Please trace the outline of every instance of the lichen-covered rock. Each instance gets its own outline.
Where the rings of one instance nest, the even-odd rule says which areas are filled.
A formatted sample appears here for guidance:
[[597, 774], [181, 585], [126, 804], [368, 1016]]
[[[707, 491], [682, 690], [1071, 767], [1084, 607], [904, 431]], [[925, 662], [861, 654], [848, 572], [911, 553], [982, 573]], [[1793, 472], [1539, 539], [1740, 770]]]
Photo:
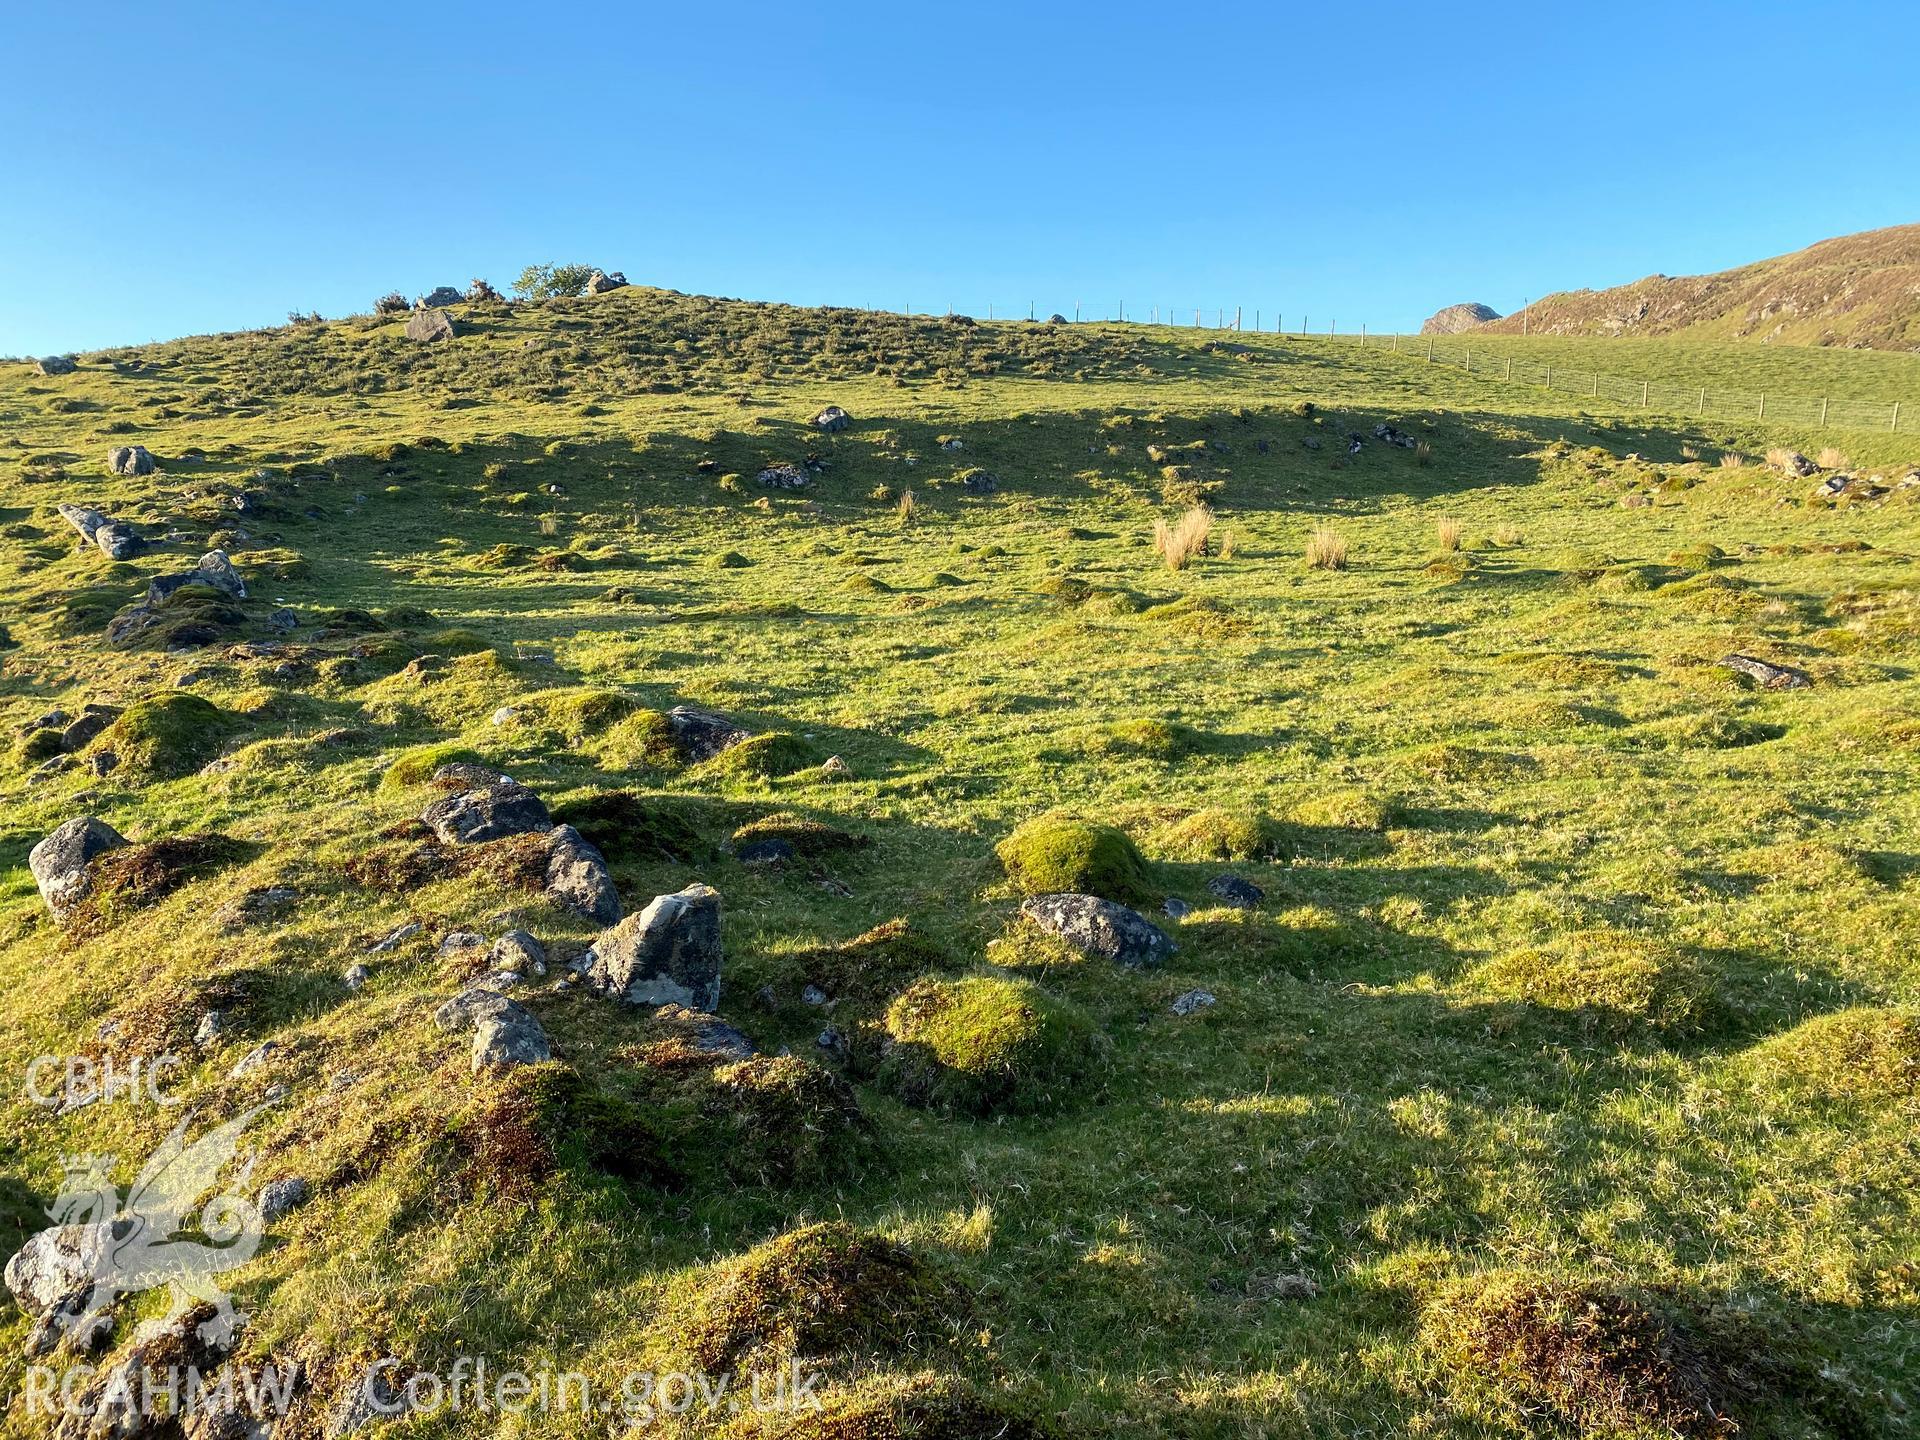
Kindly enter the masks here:
[[667, 719], [676, 747], [685, 758], [696, 763], [708, 760], [733, 746], [752, 738], [753, 733], [722, 713], [685, 706], [677, 706], [667, 712]]
[[813, 485], [812, 477], [804, 470], [792, 464], [781, 463], [763, 467], [755, 476], [756, 483], [763, 488], [793, 490], [804, 489]]
[[812, 422], [814, 426], [826, 433], [835, 433], [847, 429], [851, 423], [851, 417], [848, 412], [838, 405], [829, 405], [815, 415]]
[[551, 1047], [543, 1027], [532, 1013], [516, 1002], [503, 997], [500, 1004], [481, 1013], [476, 1017], [471, 1061], [472, 1071], [497, 1070], [542, 1063], [552, 1059]]
[[261, 1189], [258, 1200], [258, 1207], [263, 1220], [270, 1222], [283, 1218], [305, 1203], [312, 1196], [311, 1184], [302, 1176], [289, 1176], [269, 1183]]
[[586, 285], [586, 293], [590, 295], [598, 295], [620, 288], [625, 288], [629, 283], [622, 272], [605, 272], [595, 269], [588, 278]]
[[587, 982], [600, 992], [633, 1004], [658, 1006], [674, 1004], [712, 1013], [719, 1005], [722, 962], [720, 895], [710, 887], [697, 882], [679, 892], [654, 898], [645, 909], [601, 935], [584, 958]]
[[455, 287], [441, 285], [415, 301], [415, 310], [438, 309], [463, 302], [467, 297]]
[[1098, 955], [1130, 968], [1160, 965], [1175, 951], [1175, 945], [1166, 934], [1134, 910], [1096, 896], [1084, 894], [1050, 894], [1031, 897], [1022, 904], [1022, 912], [1036, 924], [1084, 952]]
[[68, 820], [35, 845], [29, 853], [29, 867], [42, 897], [56, 922], [63, 922], [90, 891], [88, 865], [97, 854], [127, 846], [127, 840], [105, 822], [90, 816]]
[[142, 476], [154, 473], [156, 462], [153, 456], [143, 445], [114, 447], [109, 453], [108, 462], [112, 473], [125, 476]]
[[545, 804], [529, 790], [509, 780], [450, 796], [432, 803], [420, 818], [444, 844], [478, 844], [518, 834], [548, 832], [553, 825]]
[[427, 343], [450, 340], [456, 336], [454, 321], [445, 309], [426, 309], [413, 311], [405, 326], [405, 338], [418, 342]]
[[45, 356], [34, 360], [35, 372], [42, 377], [54, 377], [74, 373], [78, 367], [76, 359], [68, 356]]
[[150, 581], [144, 604], [150, 608], [160, 605], [180, 589], [195, 585], [204, 586], [235, 599], [246, 599], [248, 592], [245, 582], [224, 551], [216, 549], [203, 555], [192, 570], [155, 578]]
[[109, 1223], [59, 1225], [33, 1234], [5, 1265], [3, 1283], [26, 1314], [38, 1321], [61, 1312], [77, 1313], [77, 1304], [90, 1288], [113, 1238]]
[[1429, 317], [1421, 326], [1421, 335], [1449, 335], [1463, 333], [1501, 318], [1500, 313], [1481, 303], [1472, 302], [1446, 306]]
[[1257, 885], [1241, 877], [1230, 874], [1223, 874], [1214, 877], [1207, 882], [1207, 889], [1211, 894], [1232, 908], [1245, 909], [1255, 909], [1264, 898], [1265, 892]]
[[622, 906], [604, 855], [571, 825], [558, 825], [550, 832], [546, 887], [549, 896], [580, 915], [604, 925], [612, 925], [622, 918]]

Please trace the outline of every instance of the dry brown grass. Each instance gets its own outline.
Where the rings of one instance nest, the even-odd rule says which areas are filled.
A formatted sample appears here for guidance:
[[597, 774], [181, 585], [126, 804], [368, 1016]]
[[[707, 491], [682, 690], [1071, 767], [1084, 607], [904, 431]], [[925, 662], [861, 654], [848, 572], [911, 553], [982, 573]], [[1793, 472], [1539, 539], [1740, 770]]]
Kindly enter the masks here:
[[1518, 528], [1511, 526], [1503, 526], [1494, 532], [1494, 540], [1497, 545], [1503, 548], [1513, 548], [1524, 544], [1524, 536]]
[[1461, 547], [1465, 531], [1464, 522], [1452, 517], [1443, 517], [1436, 522], [1436, 538], [1439, 548], [1444, 552], [1457, 552]]
[[1732, 470], [1742, 469], [1747, 463], [1747, 457], [1737, 452], [1728, 452], [1721, 455], [1718, 462], [1720, 468]]
[[1819, 451], [1815, 462], [1822, 468], [1828, 470], [1843, 470], [1849, 468], [1850, 462], [1845, 453], [1834, 447], [1828, 446]]
[[1215, 519], [1210, 509], [1203, 505], [1191, 507], [1170, 525], [1165, 519], [1155, 521], [1154, 546], [1171, 570], [1185, 570], [1194, 558], [1209, 554], [1209, 539]]
[[1223, 559], [1231, 559], [1239, 548], [1239, 540], [1237, 534], [1232, 531], [1222, 531], [1219, 543], [1219, 556]]
[[896, 513], [901, 525], [911, 524], [916, 517], [917, 505], [913, 492], [909, 489], [901, 494], [896, 505]]
[[1348, 563], [1348, 550], [1346, 541], [1338, 532], [1329, 527], [1323, 526], [1316, 528], [1309, 536], [1305, 553], [1308, 567], [1313, 569], [1334, 570], [1345, 570]]

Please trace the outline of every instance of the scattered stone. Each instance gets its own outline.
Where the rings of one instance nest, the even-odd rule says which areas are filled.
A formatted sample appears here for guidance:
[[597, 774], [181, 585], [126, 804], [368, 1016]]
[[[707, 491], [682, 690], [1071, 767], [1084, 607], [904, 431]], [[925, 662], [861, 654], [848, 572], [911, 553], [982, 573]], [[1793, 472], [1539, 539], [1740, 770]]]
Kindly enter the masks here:
[[269, 1040], [257, 1046], [240, 1059], [228, 1072], [228, 1079], [240, 1079], [260, 1069], [277, 1056], [283, 1048], [279, 1041]]
[[1170, 1009], [1175, 1016], [1187, 1017], [1202, 1009], [1210, 1007], [1217, 1003], [1217, 997], [1212, 993], [1202, 988], [1195, 988], [1182, 993], [1171, 1002]]
[[1321, 1292], [1319, 1284], [1309, 1276], [1297, 1273], [1255, 1278], [1247, 1284], [1247, 1293], [1250, 1298], [1284, 1301], [1305, 1301], [1317, 1298]]
[[497, 1070], [545, 1062], [552, 1059], [552, 1050], [546, 1033], [535, 1016], [515, 1001], [503, 999], [499, 1006], [478, 1015], [475, 1026], [471, 1065], [473, 1071]]
[[629, 283], [622, 272], [605, 272], [595, 269], [589, 277], [586, 286], [586, 294], [597, 295], [627, 287]]
[[190, 585], [202, 585], [219, 591], [234, 599], [246, 599], [248, 594], [245, 582], [224, 551], [215, 549], [202, 556], [193, 570], [155, 578], [150, 581], [144, 604], [149, 609], [162, 603], [176, 591]]
[[697, 763], [705, 761], [752, 737], [753, 733], [722, 713], [685, 706], [677, 706], [667, 712], [667, 720], [673, 734], [675, 745], [689, 761]]
[[291, 608], [281, 607], [272, 611], [268, 617], [268, 624], [275, 629], [284, 632], [289, 632], [297, 628], [300, 623], [298, 615]]
[[1257, 885], [1241, 877], [1230, 874], [1223, 874], [1214, 877], [1207, 882], [1207, 891], [1233, 909], [1255, 909], [1264, 898], [1264, 891]]
[[510, 1001], [503, 991], [513, 988], [520, 978], [508, 972], [495, 972], [468, 987], [436, 1008], [433, 1019], [437, 1028], [444, 1032], [456, 1032], [473, 1027], [483, 1015], [491, 1013]]
[[802, 1002], [807, 1005], [816, 1007], [823, 1006], [829, 1003], [830, 997], [817, 986], [810, 983], [803, 988], [801, 996]]
[[763, 488], [789, 490], [805, 489], [813, 485], [812, 477], [804, 470], [787, 462], [763, 467], [755, 477], [756, 483]]
[[1068, 323], [1066, 317], [1062, 314], [1056, 312], [1049, 315], [1046, 323], [1050, 325], [1064, 325]]
[[414, 306], [415, 310], [440, 309], [463, 302], [466, 298], [461, 291], [454, 287], [442, 285], [416, 300]]
[[311, 1196], [311, 1186], [304, 1177], [290, 1176], [269, 1183], [260, 1190], [257, 1203], [262, 1219], [270, 1223], [284, 1217], [305, 1203]]
[[392, 1421], [408, 1413], [412, 1407], [406, 1392], [393, 1384], [388, 1377], [393, 1368], [390, 1362], [382, 1361], [369, 1364], [340, 1400], [328, 1418], [324, 1433], [327, 1440], [342, 1440], [346, 1437]]
[[845, 762], [843, 758], [836, 754], [829, 757], [820, 767], [822, 775], [830, 778], [839, 779], [851, 778], [853, 772], [852, 767]]
[[1192, 906], [1181, 897], [1169, 896], [1164, 899], [1161, 907], [1164, 914], [1173, 919], [1181, 919], [1192, 912]]
[[364, 963], [356, 962], [343, 973], [342, 982], [349, 991], [357, 993], [363, 989], [371, 978], [370, 970]]
[[1376, 425], [1372, 433], [1374, 439], [1400, 448], [1413, 449], [1416, 443], [1414, 437], [1385, 422]]
[[490, 959], [496, 969], [525, 974], [537, 974], [545, 972], [546, 950], [536, 937], [523, 929], [512, 929], [502, 935], [492, 948]]
[[829, 405], [813, 417], [812, 424], [825, 433], [836, 433], [847, 429], [851, 423], [851, 417], [847, 411], [837, 405]]
[[493, 712], [490, 718], [490, 723], [497, 727], [506, 725], [517, 717], [518, 710], [510, 705], [502, 705]]
[[654, 898], [645, 909], [601, 935], [584, 957], [587, 982], [601, 992], [633, 1004], [657, 1006], [674, 1003], [709, 1012], [718, 1009], [722, 961], [720, 895], [698, 881], [679, 892]]
[[549, 832], [554, 826], [544, 803], [529, 790], [512, 781], [503, 781], [444, 798], [428, 806], [420, 818], [444, 844], [477, 844], [519, 834]]
[[42, 377], [56, 377], [73, 373], [78, 369], [77, 360], [68, 356], [45, 356], [34, 360], [35, 372]]
[[969, 494], [982, 495], [995, 493], [999, 487], [998, 476], [983, 470], [972, 470], [960, 478], [962, 486]]
[[680, 1036], [695, 1050], [720, 1060], [735, 1061], [751, 1058], [756, 1052], [752, 1042], [738, 1029], [712, 1014], [693, 1010], [679, 1004], [670, 1004], [657, 1011], [654, 1019], [673, 1026]]
[[1748, 655], [1736, 653], [1727, 656], [1720, 661], [1720, 665], [1747, 675], [1767, 690], [1808, 688], [1813, 684], [1811, 677], [1804, 672], [1790, 667], [1776, 665]]
[[405, 335], [409, 340], [426, 343], [450, 340], [456, 336], [456, 330], [452, 318], [444, 308], [413, 311], [405, 325]]
[[459, 951], [483, 947], [487, 944], [484, 936], [476, 932], [460, 930], [447, 933], [442, 939], [437, 952], [443, 957]]
[[950, 436], [939, 440], [939, 448], [943, 451], [950, 453], [957, 453], [964, 450], [964, 442], [959, 438]]
[[1769, 462], [1784, 474], [1792, 478], [1806, 478], [1818, 473], [1820, 467], [1802, 453], [1790, 449], [1769, 454]]
[[29, 867], [42, 897], [57, 924], [63, 922], [90, 891], [89, 864], [96, 855], [128, 845], [127, 840], [98, 817], [79, 817], [63, 823], [34, 846], [28, 856]]
[[111, 1223], [57, 1225], [33, 1234], [5, 1264], [3, 1281], [22, 1311], [37, 1323], [28, 1351], [38, 1354], [58, 1341], [66, 1322], [81, 1314], [95, 1279], [108, 1259], [114, 1238]]
[[67, 722], [61, 732], [59, 743], [62, 752], [73, 753], [86, 747], [122, 713], [121, 707], [89, 703], [83, 706], [80, 715]]
[[491, 786], [518, 784], [509, 775], [495, 768], [469, 762], [452, 762], [438, 767], [430, 778], [430, 783], [441, 789], [483, 789]]
[[622, 918], [623, 909], [610, 870], [602, 852], [570, 825], [558, 825], [549, 832], [549, 857], [546, 875], [546, 893], [559, 903], [578, 914], [604, 925], [614, 924]]
[[400, 925], [370, 947], [367, 953], [374, 954], [390, 952], [406, 941], [422, 933], [423, 928], [419, 923], [410, 921]]
[[1027, 899], [1021, 911], [1041, 927], [1087, 953], [1097, 954], [1129, 968], [1159, 965], [1177, 949], [1166, 934], [1132, 909], [1096, 896], [1084, 894], [1042, 894]]
[[197, 1026], [194, 1038], [197, 1048], [207, 1048], [219, 1042], [224, 1034], [226, 1026], [224, 1012], [217, 1010], [208, 1010], [201, 1018]]
[[143, 476], [153, 473], [157, 465], [153, 456], [143, 445], [116, 447], [110, 451], [108, 459], [109, 469], [113, 474], [125, 476]]

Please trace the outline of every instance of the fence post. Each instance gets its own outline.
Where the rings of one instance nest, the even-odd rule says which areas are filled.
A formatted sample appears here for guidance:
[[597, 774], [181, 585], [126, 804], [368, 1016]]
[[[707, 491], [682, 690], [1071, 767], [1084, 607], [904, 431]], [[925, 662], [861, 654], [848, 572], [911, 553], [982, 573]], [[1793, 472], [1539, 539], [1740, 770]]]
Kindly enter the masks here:
[[1309, 317], [1303, 312], [1300, 334], [1302, 338], [1306, 337], [1308, 330]]
[[1397, 331], [1393, 333], [1392, 342], [1392, 349], [1396, 354], [1398, 351], [1398, 333]]
[[1330, 321], [1329, 328], [1329, 339], [1335, 337], [1337, 321]]
[[1552, 370], [1550, 364], [1546, 368], [1546, 376], [1543, 387], [1552, 390]]
[[1700, 391], [1699, 412], [1703, 417], [1706, 413], [1707, 407], [1707, 391], [1704, 386]]
[[1465, 356], [1463, 368], [1467, 373], [1471, 374], [1471, 355], [1470, 346], [1465, 349]]
[[1890, 425], [1890, 430], [1897, 431], [1900, 407], [1900, 402], [1894, 402], [1892, 412], [1892, 419]]
[[1235, 329], [1236, 333], [1240, 333], [1242, 329], [1242, 310], [1240, 306], [1236, 306], [1236, 312]]
[[1433, 360], [1433, 341], [1430, 336], [1427, 341], [1426, 352], [1426, 361], [1431, 364]]
[[1599, 377], [1598, 372], [1594, 372], [1590, 388], [1590, 396], [1596, 398], [1598, 394], [1598, 381]]
[[1256, 312], [1256, 318], [1255, 333], [1261, 333], [1263, 329], [1261, 316], [1261, 312], [1257, 307]]
[[1764, 420], [1765, 416], [1765, 393], [1761, 392], [1759, 396], [1758, 407], [1758, 420]]
[[1828, 415], [1829, 399], [1823, 396], [1820, 422], [1822, 426], [1826, 426]]
[[1080, 302], [1076, 302], [1075, 311], [1075, 321], [1077, 324], [1080, 320], [1081, 310]]
[[[1648, 407], [1648, 382], [1643, 380], [1642, 391], [1642, 405], [1643, 409]], [[1597, 395], [1597, 374], [1596, 372], [1595, 385], [1595, 392]]]
[[1503, 376], [1503, 380], [1510, 382], [1512, 377], [1511, 364], [1511, 357], [1508, 357], [1505, 362], [1505, 367]]

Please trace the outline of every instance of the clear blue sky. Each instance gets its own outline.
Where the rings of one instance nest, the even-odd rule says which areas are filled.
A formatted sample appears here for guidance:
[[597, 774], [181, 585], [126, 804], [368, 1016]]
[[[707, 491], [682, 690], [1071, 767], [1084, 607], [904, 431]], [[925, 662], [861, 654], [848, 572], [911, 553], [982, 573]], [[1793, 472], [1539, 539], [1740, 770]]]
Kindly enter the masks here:
[[1553, 289], [1720, 268], [1855, 230], [1920, 219], [1920, 7], [1907, 0], [1850, 3], [1188, 4], [605, 4], [329, 0], [298, 5], [9, 0], [0, 16], [9, 115], [0, 149], [0, 354], [39, 353], [281, 322], [289, 310], [364, 311], [379, 292], [512, 278], [527, 261], [587, 261], [678, 290], [796, 301], [961, 310], [1207, 306], [1406, 328], [1443, 303], [1480, 299], [1504, 311]]

